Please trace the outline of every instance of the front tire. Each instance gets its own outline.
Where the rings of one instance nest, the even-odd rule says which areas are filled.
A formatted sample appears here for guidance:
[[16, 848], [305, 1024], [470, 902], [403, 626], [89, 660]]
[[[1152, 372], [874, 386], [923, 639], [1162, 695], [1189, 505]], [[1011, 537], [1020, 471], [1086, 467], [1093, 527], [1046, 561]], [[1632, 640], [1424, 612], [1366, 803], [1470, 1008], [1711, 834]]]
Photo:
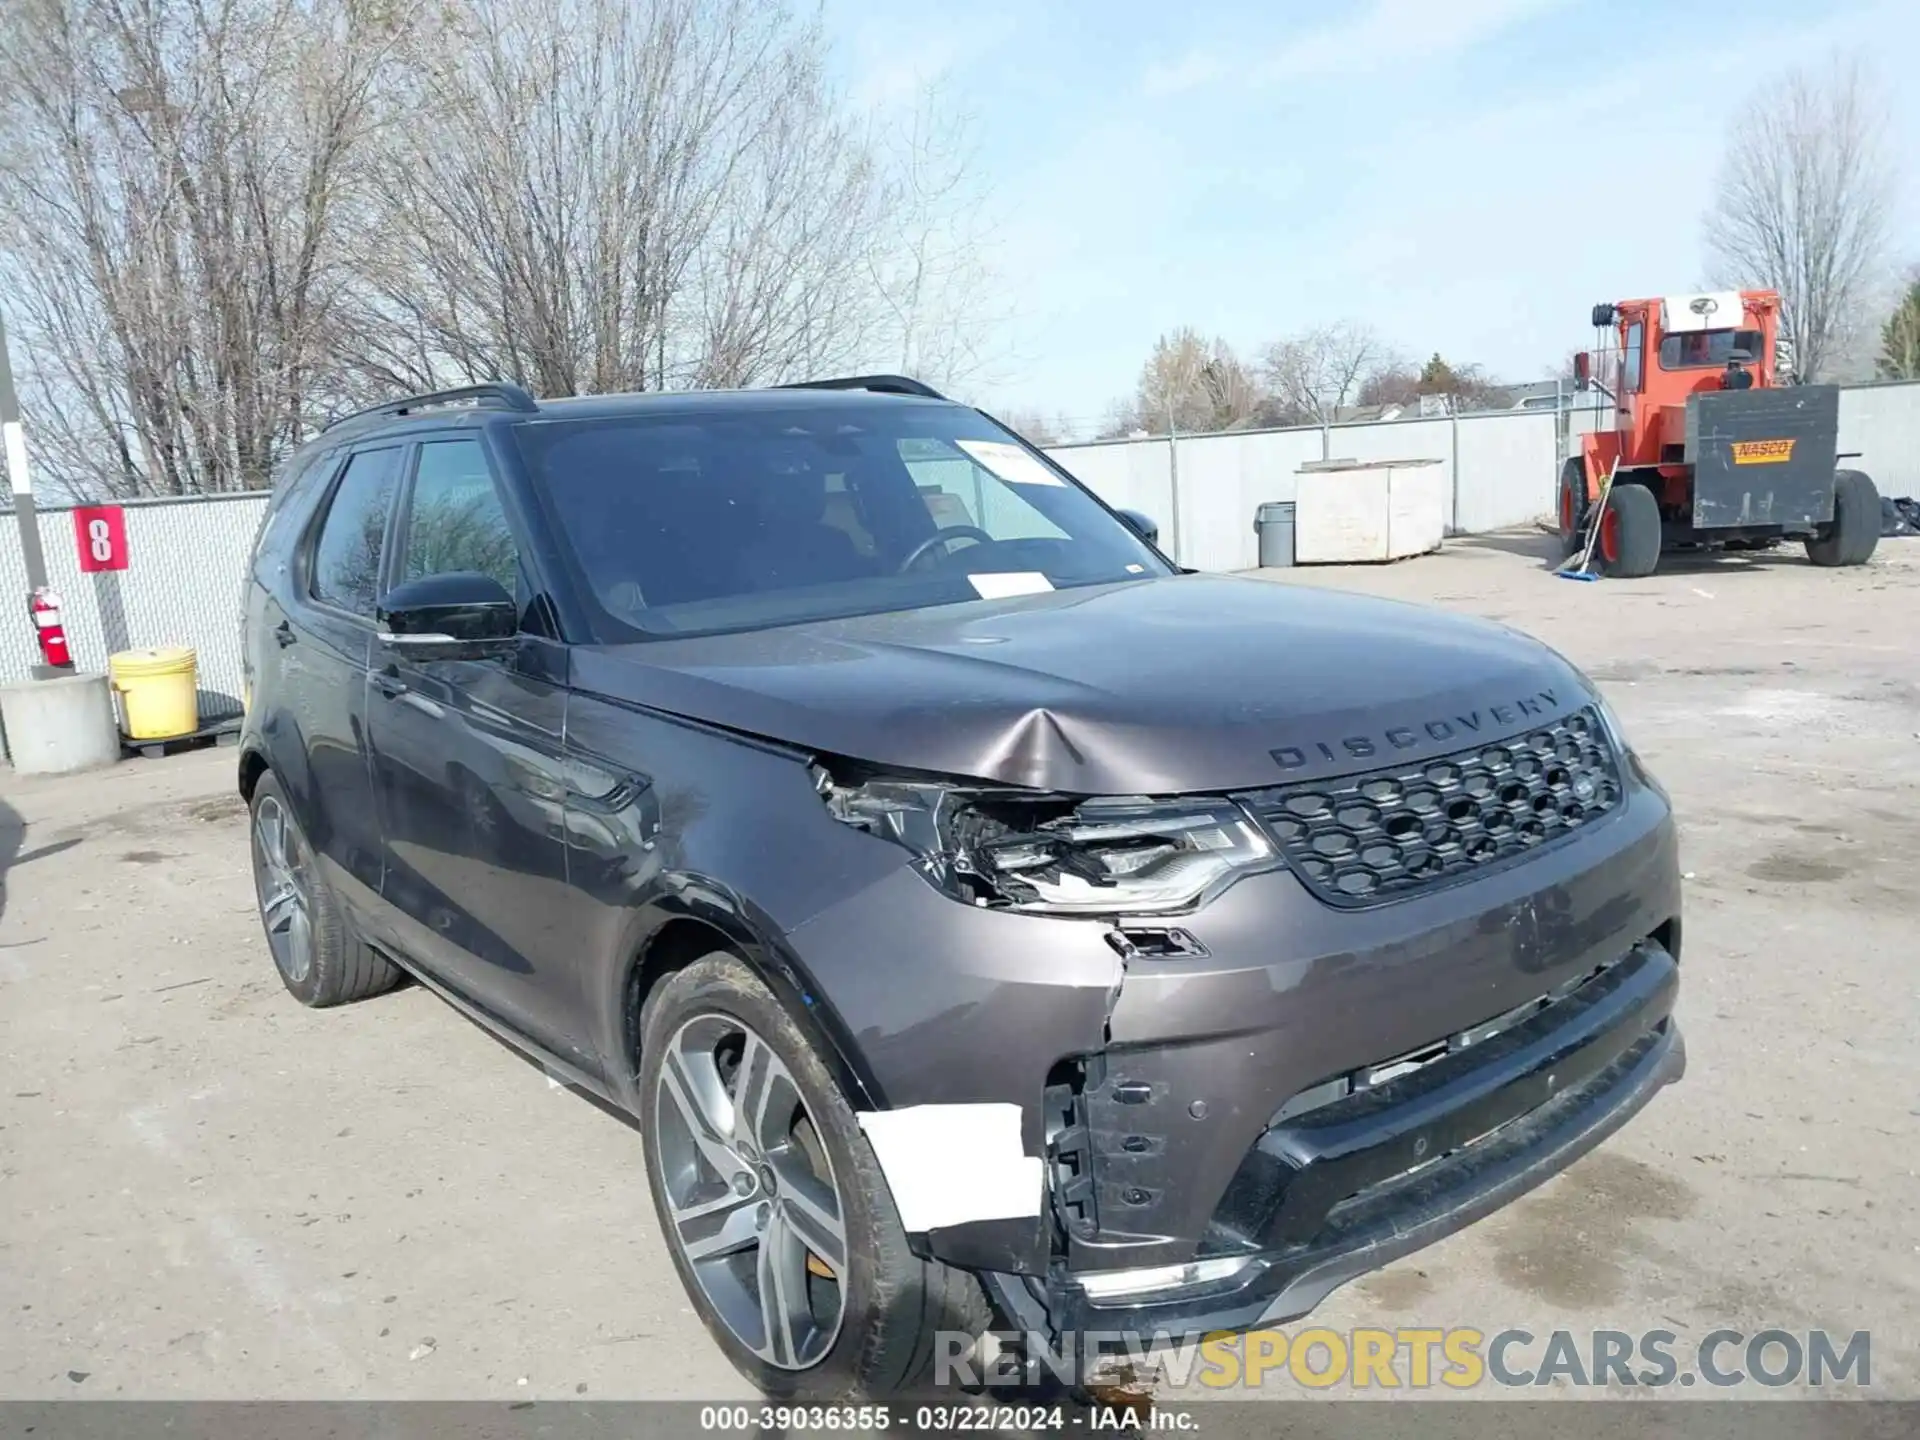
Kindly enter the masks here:
[[640, 1093], [644, 1098], [646, 1167], [654, 1205], [683, 1285], [715, 1340], [740, 1372], [767, 1395], [829, 1401], [882, 1397], [920, 1388], [933, 1379], [936, 1332], [983, 1333], [992, 1316], [976, 1277], [912, 1255], [883, 1175], [851, 1109], [813, 1041], [757, 975], [733, 954], [712, 953], [659, 983], [642, 1013]]
[[1880, 497], [1871, 479], [1861, 471], [1840, 470], [1835, 472], [1834, 518], [1824, 533], [1805, 542], [1809, 559], [1815, 565], [1825, 567], [1865, 565], [1877, 547], [1881, 523]]
[[377, 995], [393, 988], [402, 979], [399, 969], [354, 936], [334, 894], [319, 871], [314, 854], [276, 777], [269, 772], [258, 780], [251, 801], [251, 845], [258, 906], [275, 967], [289, 992], [309, 1008], [326, 1008]]
[[1638, 483], [1615, 482], [1600, 520], [1601, 532], [1597, 548], [1605, 575], [1617, 578], [1640, 578], [1653, 574], [1657, 567], [1662, 544], [1662, 530], [1658, 502], [1650, 489]]

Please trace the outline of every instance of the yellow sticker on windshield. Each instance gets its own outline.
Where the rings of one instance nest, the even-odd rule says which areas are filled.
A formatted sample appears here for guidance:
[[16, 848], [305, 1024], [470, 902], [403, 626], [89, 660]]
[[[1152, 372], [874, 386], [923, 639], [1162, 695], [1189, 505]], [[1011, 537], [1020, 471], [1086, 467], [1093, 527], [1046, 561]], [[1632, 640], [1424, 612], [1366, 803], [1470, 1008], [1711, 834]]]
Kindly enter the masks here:
[[1065, 483], [1030, 453], [1011, 443], [960, 439], [958, 446], [979, 464], [1001, 479], [1010, 483], [1061, 487]]

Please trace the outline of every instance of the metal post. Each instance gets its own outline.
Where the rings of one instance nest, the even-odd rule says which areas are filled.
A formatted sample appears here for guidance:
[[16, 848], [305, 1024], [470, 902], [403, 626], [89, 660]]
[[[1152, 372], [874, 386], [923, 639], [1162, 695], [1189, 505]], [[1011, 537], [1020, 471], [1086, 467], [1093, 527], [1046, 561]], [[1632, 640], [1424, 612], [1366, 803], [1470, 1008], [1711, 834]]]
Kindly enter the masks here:
[[1180, 550], [1181, 521], [1177, 447], [1177, 425], [1171, 403], [1168, 405], [1168, 427], [1170, 474], [1171, 542], [1166, 553], [1178, 564], [1184, 563]]
[[1459, 417], [1458, 408], [1450, 404], [1451, 480], [1451, 495], [1447, 527], [1448, 533], [1459, 534], [1460, 460]]
[[[11, 368], [3, 315], [0, 317], [0, 435], [3, 439], [16, 520], [23, 558], [29, 597], [47, 584], [44, 554], [41, 546], [23, 429]], [[34, 679], [55, 678], [64, 671], [36, 662], [30, 669]]]

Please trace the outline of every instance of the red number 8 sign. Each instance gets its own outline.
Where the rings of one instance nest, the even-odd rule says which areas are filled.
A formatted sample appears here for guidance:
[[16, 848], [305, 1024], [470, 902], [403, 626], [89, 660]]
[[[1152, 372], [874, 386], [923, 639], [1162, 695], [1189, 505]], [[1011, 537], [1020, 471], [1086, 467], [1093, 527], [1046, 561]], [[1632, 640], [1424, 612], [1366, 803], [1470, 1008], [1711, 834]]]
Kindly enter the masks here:
[[120, 506], [77, 507], [73, 512], [80, 571], [84, 573], [124, 570], [128, 567], [124, 512]]

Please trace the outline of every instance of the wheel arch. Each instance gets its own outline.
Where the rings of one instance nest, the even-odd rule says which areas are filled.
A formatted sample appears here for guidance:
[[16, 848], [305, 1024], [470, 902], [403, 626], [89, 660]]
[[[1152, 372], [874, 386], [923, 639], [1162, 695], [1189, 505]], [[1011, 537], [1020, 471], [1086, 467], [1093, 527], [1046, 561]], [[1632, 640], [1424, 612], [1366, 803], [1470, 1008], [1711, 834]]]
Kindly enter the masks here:
[[249, 745], [242, 749], [238, 766], [238, 780], [239, 792], [243, 800], [250, 804], [260, 780], [271, 768], [266, 755], [258, 746]]
[[816, 1045], [853, 1108], [883, 1108], [879, 1090], [838, 1014], [771, 926], [756, 924], [747, 913], [714, 902], [725, 890], [678, 876], [675, 898], [649, 906], [642, 938], [632, 946], [620, 973], [614, 1011], [617, 1020], [616, 1071], [609, 1077], [638, 1115], [642, 1017], [647, 999], [671, 975], [713, 951], [725, 951], [746, 963], [770, 988]]

